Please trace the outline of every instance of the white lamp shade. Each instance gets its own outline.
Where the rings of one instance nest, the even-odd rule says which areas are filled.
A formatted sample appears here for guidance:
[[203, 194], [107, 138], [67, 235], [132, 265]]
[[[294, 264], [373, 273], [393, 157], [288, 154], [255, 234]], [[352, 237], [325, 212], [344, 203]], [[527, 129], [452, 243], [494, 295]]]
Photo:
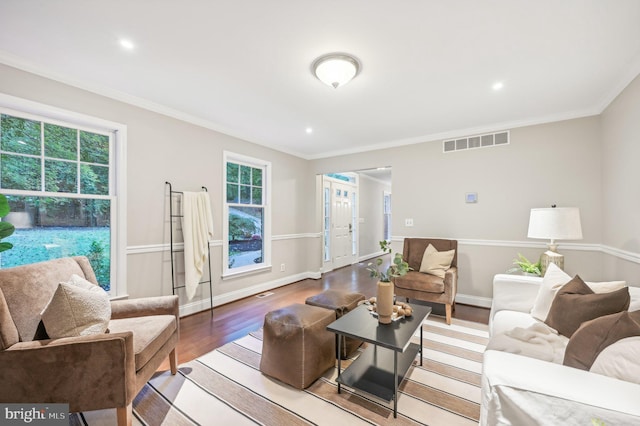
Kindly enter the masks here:
[[342, 54], [333, 54], [324, 56], [315, 61], [313, 65], [313, 71], [317, 78], [324, 83], [332, 87], [337, 88], [347, 83], [356, 76], [359, 70], [359, 64], [356, 59], [350, 56]]
[[528, 232], [528, 238], [559, 240], [575, 240], [582, 239], [582, 233], [580, 215], [579, 209], [574, 207], [569, 207], [565, 208], [537, 208], [531, 209]]

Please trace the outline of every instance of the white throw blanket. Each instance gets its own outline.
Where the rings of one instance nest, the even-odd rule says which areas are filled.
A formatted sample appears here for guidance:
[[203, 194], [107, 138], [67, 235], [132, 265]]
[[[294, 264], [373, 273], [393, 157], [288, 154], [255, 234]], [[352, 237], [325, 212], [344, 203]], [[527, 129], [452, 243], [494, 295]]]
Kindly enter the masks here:
[[200, 192], [183, 192], [183, 229], [185, 272], [185, 288], [188, 299], [191, 300], [194, 296], [198, 285], [202, 277], [204, 266], [208, 259], [208, 249], [209, 239], [213, 237], [213, 222], [209, 194], [204, 191]]
[[537, 323], [527, 328], [517, 327], [504, 333], [492, 336], [487, 346], [487, 350], [497, 350], [526, 356], [546, 361], [562, 364], [564, 358], [564, 354], [568, 341], [567, 337], [557, 334], [554, 330], [542, 323]]

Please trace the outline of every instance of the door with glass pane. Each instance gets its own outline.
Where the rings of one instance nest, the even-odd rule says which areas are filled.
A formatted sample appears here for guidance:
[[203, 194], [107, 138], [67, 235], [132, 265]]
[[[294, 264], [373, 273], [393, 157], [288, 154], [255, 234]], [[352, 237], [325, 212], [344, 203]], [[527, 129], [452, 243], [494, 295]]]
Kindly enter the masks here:
[[352, 195], [353, 187], [336, 183], [332, 183], [332, 227], [331, 231], [332, 235], [333, 268], [339, 268], [344, 266], [351, 265], [354, 261], [354, 257], [352, 249], [353, 233], [354, 231], [353, 226]]

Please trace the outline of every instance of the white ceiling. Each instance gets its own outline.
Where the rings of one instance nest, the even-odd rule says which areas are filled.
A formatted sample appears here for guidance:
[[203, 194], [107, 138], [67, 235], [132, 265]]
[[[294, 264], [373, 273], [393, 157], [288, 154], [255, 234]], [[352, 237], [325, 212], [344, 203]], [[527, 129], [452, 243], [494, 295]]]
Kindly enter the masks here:
[[[298, 0], [121, 0], [99, 1], [73, 0], [0, 0], [0, 61], [5, 63], [306, 158], [314, 158], [507, 128], [599, 113], [640, 71], [640, 0], [439, 0], [328, 0], [320, 1]], [[350, 84], [335, 90], [314, 79], [310, 67], [316, 57], [335, 51], [351, 53], [362, 62], [362, 71]], [[129, 38], [137, 47], [127, 52], [119, 46], [119, 38]], [[500, 80], [505, 87], [495, 92], [491, 86]]]

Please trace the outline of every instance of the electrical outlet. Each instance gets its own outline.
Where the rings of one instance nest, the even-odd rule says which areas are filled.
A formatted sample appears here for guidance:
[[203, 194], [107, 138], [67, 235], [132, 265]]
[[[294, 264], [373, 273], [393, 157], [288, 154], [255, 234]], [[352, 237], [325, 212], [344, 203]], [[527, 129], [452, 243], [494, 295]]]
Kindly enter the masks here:
[[405, 221], [405, 226], [408, 227], [414, 227], [413, 218], [406, 218]]
[[283, 272], [285, 271], [285, 265], [283, 262], [280, 266], [280, 271]]

